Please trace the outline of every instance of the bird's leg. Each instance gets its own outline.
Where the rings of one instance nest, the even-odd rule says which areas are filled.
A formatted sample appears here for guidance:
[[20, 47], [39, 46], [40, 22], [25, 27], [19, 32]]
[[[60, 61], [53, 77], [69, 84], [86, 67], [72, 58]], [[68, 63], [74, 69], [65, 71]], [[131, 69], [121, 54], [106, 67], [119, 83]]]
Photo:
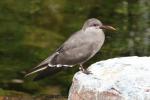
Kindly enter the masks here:
[[84, 72], [86, 70], [84, 69], [82, 64], [80, 64], [79, 70]]
[[82, 64], [78, 64], [80, 65], [79, 70], [86, 74], [91, 74], [91, 72], [85, 69], [84, 69]]

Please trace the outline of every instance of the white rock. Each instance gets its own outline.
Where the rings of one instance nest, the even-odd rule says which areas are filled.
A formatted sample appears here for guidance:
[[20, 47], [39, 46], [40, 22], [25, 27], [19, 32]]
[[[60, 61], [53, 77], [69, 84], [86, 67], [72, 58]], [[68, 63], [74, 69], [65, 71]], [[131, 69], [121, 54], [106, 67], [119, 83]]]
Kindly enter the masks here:
[[88, 69], [92, 74], [87, 75], [81, 72], [82, 71], [77, 72], [74, 76], [72, 85], [70, 89], [69, 94], [68, 100], [150, 100], [150, 57], [139, 57], [133, 56], [135, 57], [127, 57], [115, 58], [103, 61], [98, 62], [90, 66]]

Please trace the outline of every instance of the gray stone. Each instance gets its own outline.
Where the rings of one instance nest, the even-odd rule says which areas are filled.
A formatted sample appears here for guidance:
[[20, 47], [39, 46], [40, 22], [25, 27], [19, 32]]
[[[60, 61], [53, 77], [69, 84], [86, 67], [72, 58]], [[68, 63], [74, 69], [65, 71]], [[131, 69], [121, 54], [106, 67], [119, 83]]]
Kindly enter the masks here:
[[133, 56], [135, 57], [125, 57], [109, 59], [107, 60], [98, 62], [90, 66], [88, 69], [92, 74], [87, 75], [80, 71], [78, 72], [74, 75], [72, 85], [69, 92], [68, 100], [150, 100], [150, 57], [139, 57]]

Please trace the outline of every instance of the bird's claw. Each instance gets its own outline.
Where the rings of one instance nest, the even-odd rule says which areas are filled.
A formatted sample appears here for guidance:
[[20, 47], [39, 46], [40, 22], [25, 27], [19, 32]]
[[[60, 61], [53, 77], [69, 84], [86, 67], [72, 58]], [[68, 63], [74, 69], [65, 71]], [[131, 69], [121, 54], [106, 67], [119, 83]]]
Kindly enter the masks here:
[[88, 75], [88, 74], [92, 74], [91, 71], [85, 70], [81, 72], [83, 72], [84, 73]]
[[79, 70], [86, 74], [92, 74], [91, 71], [89, 71], [81, 67], [79, 67]]

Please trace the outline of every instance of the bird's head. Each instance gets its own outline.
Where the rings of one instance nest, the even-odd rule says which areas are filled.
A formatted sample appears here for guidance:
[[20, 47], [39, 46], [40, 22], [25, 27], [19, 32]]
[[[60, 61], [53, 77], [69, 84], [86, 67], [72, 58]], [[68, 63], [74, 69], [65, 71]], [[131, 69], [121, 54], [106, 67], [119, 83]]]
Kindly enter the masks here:
[[91, 28], [102, 29], [111, 30], [115, 31], [116, 29], [114, 27], [107, 25], [103, 25], [102, 22], [95, 18], [90, 18], [92, 19], [88, 19], [84, 24], [82, 29], [90, 28], [93, 27]]

